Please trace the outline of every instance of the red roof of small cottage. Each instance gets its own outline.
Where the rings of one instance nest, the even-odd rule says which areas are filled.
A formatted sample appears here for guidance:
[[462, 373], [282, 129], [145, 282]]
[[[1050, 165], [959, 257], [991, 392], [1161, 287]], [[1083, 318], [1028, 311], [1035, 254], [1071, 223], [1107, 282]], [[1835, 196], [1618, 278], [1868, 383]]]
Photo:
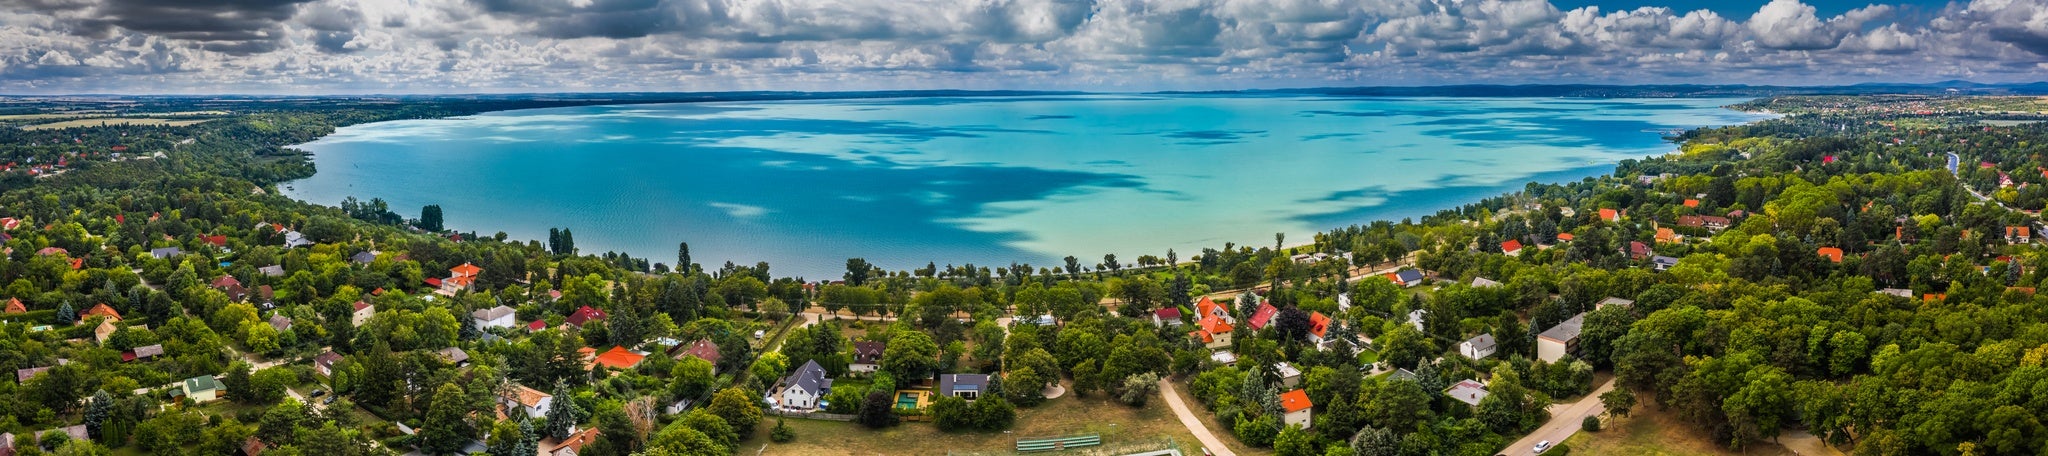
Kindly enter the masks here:
[[586, 305], [581, 307], [567, 317], [566, 321], [571, 325], [579, 327], [592, 320], [602, 320], [608, 318], [608, 315], [601, 310]]
[[1313, 404], [1304, 389], [1296, 389], [1281, 394], [1279, 397], [1282, 403], [1283, 408], [1286, 413], [1291, 413], [1311, 408]]

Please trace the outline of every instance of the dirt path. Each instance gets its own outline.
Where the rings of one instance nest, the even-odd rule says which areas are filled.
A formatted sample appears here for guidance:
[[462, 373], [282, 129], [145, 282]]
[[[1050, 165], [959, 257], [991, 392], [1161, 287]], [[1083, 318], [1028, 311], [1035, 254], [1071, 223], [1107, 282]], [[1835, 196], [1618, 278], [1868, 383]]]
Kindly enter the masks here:
[[1574, 404], [1554, 404], [1549, 410], [1553, 417], [1533, 432], [1502, 450], [1500, 454], [1527, 454], [1537, 442], [1548, 441], [1553, 445], [1561, 444], [1581, 429], [1581, 423], [1585, 417], [1597, 415], [1604, 411], [1604, 404], [1598, 396], [1614, 389], [1615, 381], [1611, 379]]
[[1829, 446], [1817, 437], [1803, 430], [1785, 432], [1776, 440], [1786, 448], [1798, 454], [1806, 456], [1842, 456], [1843, 452]]
[[1162, 378], [1159, 382], [1160, 390], [1170, 408], [1182, 423], [1210, 452], [1218, 456], [1231, 456], [1235, 455], [1220, 439], [1210, 432], [1203, 422], [1180, 398], [1171, 382]]

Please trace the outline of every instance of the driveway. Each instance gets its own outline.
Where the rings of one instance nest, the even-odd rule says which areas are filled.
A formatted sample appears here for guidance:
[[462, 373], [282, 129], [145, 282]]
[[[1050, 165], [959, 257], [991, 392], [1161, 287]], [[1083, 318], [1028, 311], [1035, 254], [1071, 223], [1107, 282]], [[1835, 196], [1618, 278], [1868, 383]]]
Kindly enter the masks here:
[[1179, 419], [1200, 442], [1212, 453], [1218, 456], [1234, 456], [1233, 452], [1217, 437], [1211, 433], [1199, 416], [1192, 412], [1188, 406], [1182, 402], [1172, 383], [1165, 379], [1160, 379], [1158, 386], [1169, 407]]
[[1570, 404], [1553, 404], [1548, 411], [1554, 416], [1533, 432], [1504, 449], [1499, 453], [1508, 455], [1529, 454], [1536, 443], [1547, 440], [1553, 445], [1560, 444], [1580, 430], [1581, 424], [1585, 417], [1598, 415], [1604, 412], [1604, 403], [1599, 399], [1600, 395], [1610, 391], [1614, 388], [1615, 381], [1611, 379], [1577, 402]]

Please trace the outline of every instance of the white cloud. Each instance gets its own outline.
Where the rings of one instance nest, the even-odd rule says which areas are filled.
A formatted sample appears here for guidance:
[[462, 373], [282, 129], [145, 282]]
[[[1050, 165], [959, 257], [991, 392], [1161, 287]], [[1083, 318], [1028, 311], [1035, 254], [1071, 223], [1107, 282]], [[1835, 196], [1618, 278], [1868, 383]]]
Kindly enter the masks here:
[[1774, 0], [1745, 19], [1654, 6], [1611, 12], [1595, 6], [1562, 11], [1546, 0], [238, 0], [233, 7], [186, 8], [181, 0], [0, 0], [0, 90], [18, 92], [137, 91], [248, 92], [574, 90], [836, 90], [902, 88], [1021, 88], [1129, 90], [1320, 85], [1570, 82], [1617, 83], [1655, 82], [1816, 83], [1968, 77], [1992, 81], [2037, 80], [2048, 55], [2048, 0], [1974, 0], [1924, 15], [1902, 14], [1892, 5], [1876, 4], [1827, 18], [1799, 0]]

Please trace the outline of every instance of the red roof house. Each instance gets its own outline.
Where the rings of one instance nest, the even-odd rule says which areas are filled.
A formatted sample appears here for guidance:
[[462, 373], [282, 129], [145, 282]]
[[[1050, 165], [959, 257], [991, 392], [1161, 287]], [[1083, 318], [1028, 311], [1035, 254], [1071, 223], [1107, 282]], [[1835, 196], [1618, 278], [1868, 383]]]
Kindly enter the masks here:
[[1254, 330], [1261, 330], [1270, 324], [1272, 317], [1277, 313], [1277, 309], [1269, 303], [1261, 303], [1260, 307], [1258, 308], [1248, 322]]
[[617, 369], [629, 369], [640, 363], [646, 356], [632, 352], [620, 346], [616, 346], [602, 354], [596, 356], [593, 366], [600, 365]]
[[10, 314], [23, 313], [27, 312], [25, 305], [17, 298], [10, 298], [5, 306], [4, 313]]
[[1828, 258], [1831, 262], [1840, 263], [1843, 259], [1844, 253], [1840, 248], [1832, 247], [1822, 247], [1817, 250], [1817, 254]]
[[581, 307], [568, 316], [565, 321], [572, 326], [580, 327], [590, 321], [607, 319], [608, 315], [601, 310], [596, 309], [586, 305]]
[[1523, 247], [1519, 240], [1509, 240], [1500, 244], [1501, 249], [1503, 254], [1518, 256], [1520, 253]]

